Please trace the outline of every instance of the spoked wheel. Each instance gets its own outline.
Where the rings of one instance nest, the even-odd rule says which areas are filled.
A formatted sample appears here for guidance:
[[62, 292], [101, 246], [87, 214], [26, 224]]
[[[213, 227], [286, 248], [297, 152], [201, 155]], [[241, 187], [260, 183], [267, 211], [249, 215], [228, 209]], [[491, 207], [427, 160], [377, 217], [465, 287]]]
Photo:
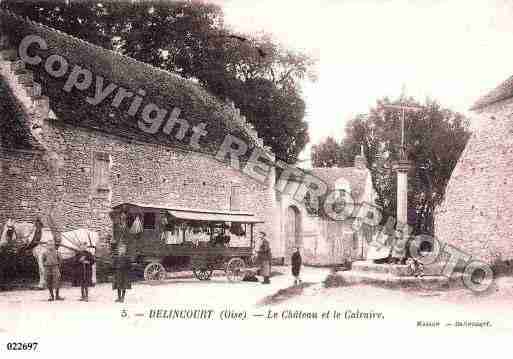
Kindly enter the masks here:
[[246, 266], [244, 262], [241, 258], [232, 258], [228, 263], [226, 267], [226, 273], [227, 277], [230, 282], [236, 282], [240, 281], [244, 278]]
[[214, 270], [210, 267], [196, 267], [194, 268], [193, 269], [193, 273], [196, 278], [202, 281], [205, 281], [210, 279], [212, 275], [213, 271]]
[[148, 264], [145, 269], [144, 272], [144, 279], [147, 281], [154, 281], [161, 280], [165, 279], [166, 271], [164, 267], [161, 263], [155, 262], [151, 262], [153, 263]]

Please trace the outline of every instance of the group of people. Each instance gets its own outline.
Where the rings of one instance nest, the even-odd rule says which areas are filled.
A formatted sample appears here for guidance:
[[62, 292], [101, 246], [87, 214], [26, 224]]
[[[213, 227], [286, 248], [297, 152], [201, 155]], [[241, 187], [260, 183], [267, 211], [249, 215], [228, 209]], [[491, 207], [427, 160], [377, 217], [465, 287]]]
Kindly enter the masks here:
[[[266, 232], [259, 232], [260, 238], [260, 245], [259, 249], [257, 253], [257, 261], [260, 265], [260, 274], [264, 277], [262, 284], [270, 284], [270, 280], [272, 263], [272, 255], [269, 241], [266, 238]], [[291, 256], [291, 271], [294, 278], [294, 285], [297, 286], [301, 283], [300, 274], [302, 263], [302, 258], [300, 252], [299, 247], [295, 247]]]
[[[131, 263], [130, 258], [126, 255], [127, 249], [126, 244], [119, 243], [113, 251], [113, 259], [112, 264], [114, 272], [112, 288], [117, 291], [117, 297], [116, 302], [124, 302], [127, 289], [131, 289], [131, 282], [129, 274], [131, 267]], [[92, 266], [95, 264], [95, 257], [83, 246], [77, 251], [73, 261], [74, 276], [73, 284], [81, 287], [81, 298], [78, 300], [87, 302], [89, 299], [89, 289], [93, 284], [92, 278], [93, 274]], [[59, 245], [57, 243], [53, 245], [49, 245], [42, 258], [45, 271], [46, 280], [50, 296], [48, 301], [56, 301], [65, 300], [59, 294], [61, 279], [61, 258], [58, 252]], [[260, 265], [260, 273], [263, 278], [263, 284], [270, 284], [271, 271], [272, 265], [272, 257], [271, 248], [269, 242], [266, 238], [265, 232], [260, 232], [260, 245], [257, 255], [257, 260]], [[292, 270], [292, 274], [294, 278], [294, 285], [298, 285], [301, 283], [300, 272], [302, 264], [302, 259], [298, 248], [295, 248], [291, 258]]]
[[[95, 258], [83, 245], [76, 253], [73, 262], [74, 285], [81, 287], [81, 298], [78, 300], [87, 302], [89, 299], [89, 288], [94, 284], [92, 279], [93, 273], [92, 267], [95, 263]], [[61, 273], [60, 269], [62, 260], [58, 252], [58, 244], [49, 245], [42, 258], [45, 269], [45, 276], [50, 296], [48, 301], [56, 301], [65, 300], [59, 294], [61, 279]], [[126, 244], [119, 244], [113, 258], [112, 264], [114, 269], [113, 290], [117, 290], [117, 297], [116, 302], [124, 302], [127, 289], [131, 289], [131, 283], [129, 273], [131, 266], [131, 261], [126, 255]]]

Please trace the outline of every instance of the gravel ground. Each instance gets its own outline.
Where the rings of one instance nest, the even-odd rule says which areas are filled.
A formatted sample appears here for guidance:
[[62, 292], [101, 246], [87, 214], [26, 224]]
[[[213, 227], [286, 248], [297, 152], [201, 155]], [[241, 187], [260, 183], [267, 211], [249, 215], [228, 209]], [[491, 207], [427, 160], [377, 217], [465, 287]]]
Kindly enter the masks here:
[[[495, 287], [486, 294], [476, 295], [467, 290], [420, 292], [385, 289], [361, 285], [326, 289], [321, 283], [327, 276], [329, 270], [318, 268], [304, 268], [303, 280], [306, 285], [299, 289], [291, 289], [292, 279], [287, 268], [281, 267], [274, 270], [283, 273], [272, 278], [271, 286], [248, 282], [229, 283], [225, 277], [215, 277], [205, 283], [194, 279], [172, 279], [157, 284], [135, 283], [133, 289], [127, 292], [126, 304], [114, 303], [115, 295], [110, 284], [100, 284], [90, 290], [90, 303], [79, 302], [79, 288], [63, 288], [62, 293], [66, 300], [62, 302], [47, 302], [47, 291], [25, 290], [0, 293], [0, 336], [39, 334], [65, 336], [93, 335], [107, 338], [111, 336], [113, 331], [120, 330], [126, 335], [148, 331], [165, 333], [171, 329], [170, 320], [152, 320], [148, 318], [150, 310], [167, 309], [195, 309], [215, 311], [216, 321], [201, 321], [203, 330], [207, 331], [232, 330], [227, 321], [221, 322], [218, 316], [222, 311], [228, 309], [241, 313], [245, 312], [249, 319], [243, 322], [233, 318], [240, 330], [253, 330], [264, 327], [266, 332], [278, 335], [284, 330], [290, 333], [304, 331], [306, 322], [287, 319], [275, 321], [272, 327], [266, 317], [271, 312], [276, 313], [278, 319], [283, 319], [283, 313], [306, 312], [315, 312], [320, 316], [323, 311], [339, 312], [342, 316], [338, 320], [308, 321], [308, 330], [325, 332], [347, 330], [354, 334], [384, 333], [391, 327], [406, 331], [418, 329], [417, 321], [440, 321], [442, 330], [460, 334], [510, 333], [513, 328], [513, 313], [510, 308], [513, 297], [513, 278], [503, 278], [498, 280]], [[484, 328], [463, 328], [445, 327], [449, 322], [454, 325], [455, 321], [490, 321], [491, 326]], [[381, 319], [344, 318], [347, 311], [351, 312], [382, 313]], [[194, 335], [198, 321], [179, 321], [185, 333]], [[424, 332], [429, 333], [434, 328], [421, 328]], [[121, 310], [126, 310], [128, 316], [123, 319]], [[259, 314], [264, 317], [252, 317]], [[267, 326], [257, 326], [263, 323]]]
[[[292, 298], [276, 305], [277, 310], [288, 308], [314, 308], [318, 311], [325, 310], [336, 310], [345, 314], [346, 311], [357, 312], [381, 312], [384, 316], [384, 328], [393, 323], [401, 328], [416, 329], [418, 321], [440, 321], [440, 326], [444, 331], [451, 332], [469, 333], [492, 334], [500, 333], [510, 335], [513, 329], [513, 312], [510, 307], [513, 300], [513, 278], [505, 277], [497, 280], [487, 292], [479, 294], [472, 292], [467, 289], [457, 289], [441, 291], [404, 290], [380, 288], [364, 285], [355, 285], [346, 287], [326, 288], [319, 284], [308, 287], [301, 291], [301, 295]], [[457, 322], [484, 322], [489, 321], [490, 326], [478, 327], [456, 327]], [[363, 332], [369, 329], [369, 321], [364, 319], [349, 319], [351, 323], [357, 322], [364, 325], [351, 327], [355, 330], [359, 327]], [[433, 328], [421, 327], [427, 332]], [[383, 327], [378, 324], [378, 328]]]
[[[115, 303], [116, 294], [109, 283], [99, 284], [90, 289], [90, 301], [86, 303], [79, 301], [80, 289], [73, 287], [61, 288], [61, 295], [66, 299], [61, 302], [48, 302], [48, 292], [44, 290], [23, 290], [0, 292], [0, 332], [16, 332], [21, 329], [38, 332], [51, 330], [58, 332], [65, 331], [76, 325], [76, 321], [80, 321], [83, 327], [96, 324], [106, 318], [120, 320], [121, 309], [127, 309], [128, 313], [147, 312], [152, 308], [193, 308], [221, 310], [228, 308], [247, 310], [254, 308], [259, 301], [292, 284], [292, 279], [286, 267], [276, 267], [272, 270], [276, 274], [271, 280], [271, 285], [264, 285], [260, 283], [246, 282], [231, 283], [223, 276], [214, 276], [210, 281], [201, 281], [191, 278], [169, 279], [159, 283], [150, 284], [145, 282], [135, 282], [132, 290], [127, 291], [125, 304]], [[316, 268], [304, 268], [304, 280], [319, 283], [327, 276], [329, 270]]]

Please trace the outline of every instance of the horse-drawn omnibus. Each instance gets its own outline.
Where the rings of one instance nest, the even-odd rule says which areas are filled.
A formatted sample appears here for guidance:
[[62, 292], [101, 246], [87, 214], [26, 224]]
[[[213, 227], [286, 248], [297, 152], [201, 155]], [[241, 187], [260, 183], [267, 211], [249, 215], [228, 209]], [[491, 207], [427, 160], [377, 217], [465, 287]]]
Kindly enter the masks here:
[[251, 264], [254, 252], [254, 225], [263, 222], [252, 214], [243, 212], [216, 211], [175, 208], [170, 208], [161, 206], [131, 203], [126, 203], [114, 207], [110, 215], [113, 223], [113, 244], [121, 242], [127, 244], [127, 254], [134, 259], [135, 263], [144, 268], [144, 279], [149, 280], [160, 280], [165, 277], [166, 269], [174, 266], [168, 263], [182, 262], [186, 266], [192, 269], [194, 276], [201, 281], [210, 279], [214, 270], [223, 269], [230, 281], [237, 281], [242, 280], [246, 269]]

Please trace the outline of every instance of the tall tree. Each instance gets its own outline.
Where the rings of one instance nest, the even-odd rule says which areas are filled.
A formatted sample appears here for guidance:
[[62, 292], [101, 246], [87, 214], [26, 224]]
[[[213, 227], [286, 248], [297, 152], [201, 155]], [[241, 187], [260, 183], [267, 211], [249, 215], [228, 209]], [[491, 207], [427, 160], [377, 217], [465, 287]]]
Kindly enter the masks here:
[[328, 137], [322, 142], [317, 145], [313, 145], [311, 155], [312, 162], [314, 167], [345, 167], [344, 154], [342, 149], [343, 145], [330, 136]]
[[[435, 101], [428, 100], [422, 105], [410, 98], [400, 100], [410, 105], [423, 107], [421, 111], [406, 114], [405, 123], [406, 142], [408, 158], [413, 162], [413, 168], [409, 178], [409, 191], [408, 196], [410, 217], [417, 233], [433, 233], [433, 212], [436, 205], [440, 203], [444, 196], [446, 185], [470, 135], [468, 119], [461, 114], [442, 107]], [[343, 140], [338, 144], [335, 151], [331, 149], [334, 140], [328, 140], [316, 146], [312, 154], [313, 166], [322, 166], [326, 163], [319, 158], [328, 157], [332, 158], [327, 164], [335, 163], [345, 165], [352, 163], [348, 158], [354, 158], [363, 144], [365, 154], [372, 176], [373, 182], [379, 197], [379, 203], [383, 208], [383, 218], [395, 217], [396, 209], [396, 175], [393, 169], [393, 163], [399, 159], [401, 113], [396, 110], [387, 109], [383, 105], [397, 104], [386, 98], [378, 101], [375, 107], [366, 115], [357, 116], [347, 124]]]
[[267, 145], [271, 146], [278, 158], [293, 164], [309, 140], [307, 124], [304, 120], [305, 104], [302, 98], [300, 82], [306, 78], [315, 79], [311, 70], [314, 61], [304, 54], [286, 49], [275, 42], [267, 35], [252, 37], [231, 32], [224, 22], [223, 12], [219, 6], [200, 2], [180, 1], [163, 1], [130, 3], [124, 2], [85, 2], [66, 4], [46, 1], [29, 3], [11, 0], [1, 5], [19, 14], [106, 48], [113, 49], [136, 59], [179, 74], [184, 77], [197, 81], [221, 99], [234, 101], [236, 105], [254, 126]]

